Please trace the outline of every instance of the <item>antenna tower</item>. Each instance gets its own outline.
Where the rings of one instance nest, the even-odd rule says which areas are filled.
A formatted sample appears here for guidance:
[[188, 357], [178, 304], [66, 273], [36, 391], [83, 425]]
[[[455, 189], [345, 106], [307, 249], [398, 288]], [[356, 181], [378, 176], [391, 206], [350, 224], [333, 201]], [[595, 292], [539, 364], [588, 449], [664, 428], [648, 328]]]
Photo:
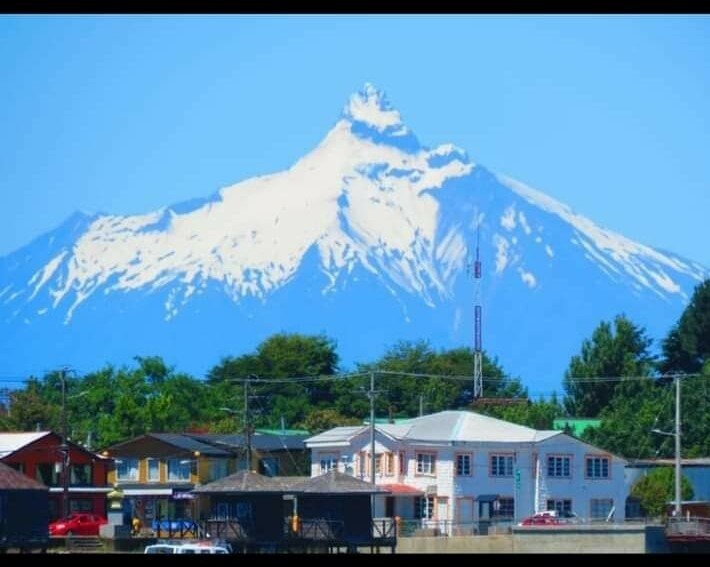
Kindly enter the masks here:
[[483, 396], [482, 353], [481, 326], [482, 322], [481, 291], [480, 287], [481, 273], [481, 265], [479, 251], [480, 219], [477, 217], [476, 250], [476, 256], [474, 264], [475, 293], [474, 302], [474, 370], [473, 397], [475, 401]]

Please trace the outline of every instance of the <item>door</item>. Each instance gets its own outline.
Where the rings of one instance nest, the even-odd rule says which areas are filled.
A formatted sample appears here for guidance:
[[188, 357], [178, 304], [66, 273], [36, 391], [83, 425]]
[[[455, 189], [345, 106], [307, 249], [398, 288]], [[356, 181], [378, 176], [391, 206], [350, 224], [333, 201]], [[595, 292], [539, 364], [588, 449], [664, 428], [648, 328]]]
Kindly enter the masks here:
[[450, 530], [448, 530], [450, 522], [448, 520], [448, 498], [443, 498], [439, 497], [441, 498], [437, 498], [437, 505], [436, 516], [438, 524], [439, 533], [448, 535]]
[[469, 498], [460, 498], [457, 502], [457, 511], [456, 516], [458, 527], [461, 534], [471, 534], [473, 525], [473, 499]]
[[493, 502], [491, 501], [488, 500], [484, 501], [479, 501], [478, 504], [479, 520], [478, 524], [479, 530], [480, 535], [487, 535], [491, 522], [492, 508]]

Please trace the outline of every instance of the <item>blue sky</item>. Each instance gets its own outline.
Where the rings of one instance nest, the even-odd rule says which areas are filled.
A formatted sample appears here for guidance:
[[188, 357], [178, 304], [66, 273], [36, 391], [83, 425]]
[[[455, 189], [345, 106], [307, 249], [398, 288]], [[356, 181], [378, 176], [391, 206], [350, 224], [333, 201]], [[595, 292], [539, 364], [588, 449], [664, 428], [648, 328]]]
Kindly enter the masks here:
[[0, 257], [56, 226], [75, 210], [132, 215], [211, 193], [245, 178], [286, 168], [317, 144], [336, 121], [350, 94], [369, 82], [383, 90], [425, 146], [451, 142], [465, 149], [474, 161], [538, 188], [601, 225], [648, 245], [666, 249], [710, 266], [707, 225], [710, 208], [710, 103], [710, 17], [705, 15], [519, 16], [458, 15], [386, 16], [100, 16], [0, 16]]

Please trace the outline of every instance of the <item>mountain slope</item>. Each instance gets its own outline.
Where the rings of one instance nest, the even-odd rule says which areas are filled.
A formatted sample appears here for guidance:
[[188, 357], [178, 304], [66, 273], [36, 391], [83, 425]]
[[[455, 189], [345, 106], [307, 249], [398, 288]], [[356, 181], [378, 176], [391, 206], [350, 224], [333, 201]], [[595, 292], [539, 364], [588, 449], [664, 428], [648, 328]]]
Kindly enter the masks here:
[[250, 179], [223, 189], [211, 197], [134, 216], [75, 214], [57, 229], [0, 260], [0, 367], [11, 373], [69, 363], [86, 371], [106, 362], [123, 363], [135, 355], [159, 354], [182, 369], [201, 375], [222, 356], [242, 354], [276, 331], [323, 333], [336, 339], [345, 364], [375, 359], [396, 340], [427, 338], [437, 347], [471, 346], [474, 282], [465, 272], [478, 235], [484, 270], [480, 293], [483, 310], [483, 345], [511, 374], [521, 376], [533, 391], [557, 386], [568, 360], [600, 320], [624, 312], [660, 339], [679, 315], [695, 285], [709, 274], [703, 266], [634, 242], [599, 226], [544, 194], [472, 162], [463, 151], [449, 144], [431, 150], [422, 146], [381, 93], [370, 86], [352, 96], [340, 119], [317, 147], [285, 171]]

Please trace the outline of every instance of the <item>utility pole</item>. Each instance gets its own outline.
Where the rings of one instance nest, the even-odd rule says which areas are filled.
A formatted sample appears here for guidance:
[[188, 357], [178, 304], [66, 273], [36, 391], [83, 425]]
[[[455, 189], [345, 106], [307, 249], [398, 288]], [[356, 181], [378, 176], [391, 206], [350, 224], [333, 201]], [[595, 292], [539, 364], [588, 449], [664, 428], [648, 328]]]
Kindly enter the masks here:
[[62, 441], [60, 446], [60, 450], [62, 461], [61, 471], [62, 477], [62, 518], [68, 517], [68, 465], [69, 455], [67, 439], [66, 404], [66, 369], [62, 368], [59, 373], [61, 384], [61, 431]]
[[422, 417], [423, 415], [423, 394], [420, 394], [419, 399], [419, 417]]
[[246, 452], [246, 462], [247, 472], [251, 472], [252, 451], [251, 446], [251, 436], [249, 415], [248, 392], [250, 375], [244, 383], [244, 414], [245, 430]]
[[[368, 393], [368, 396], [370, 400], [370, 432], [371, 454], [370, 472], [371, 482], [374, 486], [376, 483], [376, 465], [375, 442], [375, 389], [374, 391], [375, 377], [374, 372], [370, 372], [370, 389]], [[374, 503], [374, 494], [373, 496], [373, 505]]]
[[675, 514], [676, 518], [680, 518], [681, 514], [681, 421], [680, 396], [681, 392], [680, 385], [680, 375], [676, 373], [675, 380], [676, 393], [675, 408]]
[[[370, 388], [367, 394], [370, 401], [370, 443], [371, 447], [370, 472], [370, 479], [374, 489], [376, 485], [376, 462], [375, 427], [375, 400], [378, 393], [375, 389], [375, 371], [370, 371]], [[371, 496], [371, 513], [374, 517], [375, 511], [376, 497], [374, 493]]]
[[674, 510], [673, 514], [676, 518], [680, 518], [681, 514], [681, 409], [680, 405], [681, 389], [680, 381], [682, 373], [674, 373], [675, 391], [675, 425], [674, 432], [665, 432], [655, 428], [650, 431], [658, 434], [672, 436], [675, 438], [675, 495]]

